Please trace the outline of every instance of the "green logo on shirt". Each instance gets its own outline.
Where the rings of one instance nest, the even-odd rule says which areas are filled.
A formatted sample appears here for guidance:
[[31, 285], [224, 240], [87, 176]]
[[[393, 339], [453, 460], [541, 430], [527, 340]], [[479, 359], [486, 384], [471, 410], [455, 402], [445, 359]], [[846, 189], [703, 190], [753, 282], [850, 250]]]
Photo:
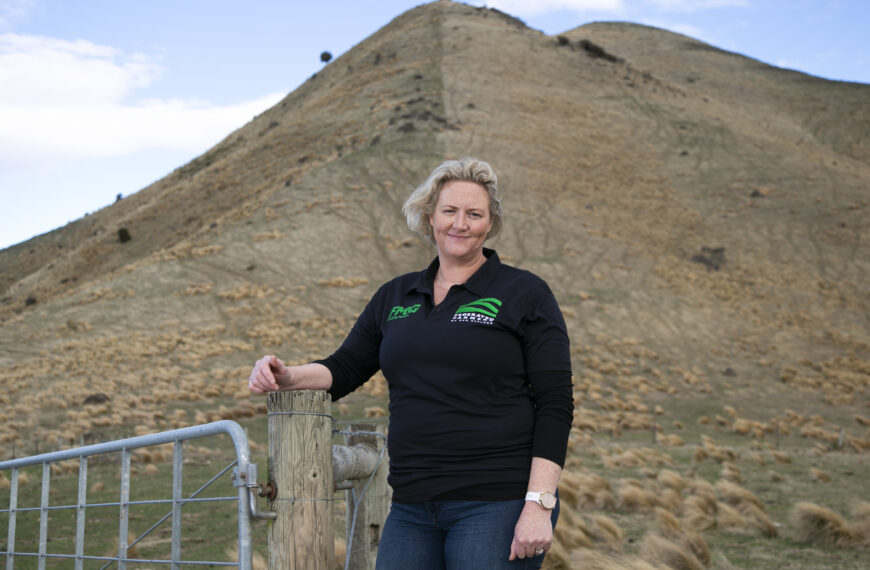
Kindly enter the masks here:
[[404, 318], [416, 312], [420, 308], [421, 304], [416, 304], [406, 308], [401, 306], [395, 306], [391, 309], [387, 319], [388, 321], [397, 319]]
[[495, 298], [482, 298], [459, 307], [450, 322], [469, 322], [481, 324], [492, 324], [497, 315], [502, 302]]

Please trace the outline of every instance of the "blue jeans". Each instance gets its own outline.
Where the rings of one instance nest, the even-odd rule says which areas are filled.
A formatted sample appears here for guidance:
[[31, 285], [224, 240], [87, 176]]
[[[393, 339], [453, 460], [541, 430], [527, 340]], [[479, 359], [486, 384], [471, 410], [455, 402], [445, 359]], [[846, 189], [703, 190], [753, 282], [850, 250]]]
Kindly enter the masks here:
[[[480, 570], [540, 568], [546, 554], [524, 559], [508, 560], [515, 527], [524, 506], [525, 500], [490, 501], [439, 500], [408, 504], [393, 503], [385, 524], [379, 547], [376, 566], [376, 570], [416, 570], [473, 569]], [[551, 516], [554, 528], [558, 517], [559, 503]]]

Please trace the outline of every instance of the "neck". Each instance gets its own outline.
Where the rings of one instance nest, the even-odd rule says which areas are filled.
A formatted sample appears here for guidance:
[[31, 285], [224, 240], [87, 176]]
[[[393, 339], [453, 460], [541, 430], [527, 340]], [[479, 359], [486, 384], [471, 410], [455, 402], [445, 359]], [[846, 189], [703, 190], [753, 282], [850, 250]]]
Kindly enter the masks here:
[[439, 253], [439, 269], [436, 275], [436, 279], [453, 284], [459, 284], [463, 283], [469, 278], [487, 261], [481, 249], [476, 256], [470, 259], [460, 259], [444, 256]]

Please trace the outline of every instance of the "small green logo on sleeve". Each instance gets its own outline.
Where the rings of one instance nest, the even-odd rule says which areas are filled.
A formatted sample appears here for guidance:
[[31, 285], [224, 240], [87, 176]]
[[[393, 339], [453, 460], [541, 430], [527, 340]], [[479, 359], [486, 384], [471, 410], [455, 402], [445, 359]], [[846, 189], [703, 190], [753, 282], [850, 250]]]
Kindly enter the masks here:
[[450, 322], [469, 322], [481, 324], [492, 324], [494, 321], [502, 304], [501, 301], [495, 298], [482, 298], [459, 307]]
[[404, 318], [416, 312], [421, 306], [420, 304], [416, 304], [410, 306], [406, 308], [401, 306], [395, 306], [391, 309], [387, 319], [388, 321], [398, 319]]

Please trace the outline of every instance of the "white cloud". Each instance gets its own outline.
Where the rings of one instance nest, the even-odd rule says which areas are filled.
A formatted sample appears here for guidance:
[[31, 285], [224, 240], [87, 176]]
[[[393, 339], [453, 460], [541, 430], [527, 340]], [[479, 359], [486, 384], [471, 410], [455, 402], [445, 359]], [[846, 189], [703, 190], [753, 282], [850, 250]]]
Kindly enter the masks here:
[[34, 0], [0, 0], [0, 31], [5, 30], [10, 28], [13, 21], [22, 19], [29, 14], [35, 3]]
[[163, 68], [152, 58], [141, 54], [128, 55], [112, 47], [98, 45], [84, 40], [71, 41], [35, 36], [1, 34], [0, 39], [0, 169], [21, 172], [40, 165], [69, 163], [81, 159], [124, 155], [146, 150], [176, 150], [202, 152], [259, 113], [278, 102], [283, 94], [274, 94], [232, 105], [218, 106], [201, 101], [183, 100], [130, 101], [136, 90], [148, 86], [160, 77]]
[[82, 104], [112, 103], [120, 100], [131, 93], [135, 88], [147, 86], [161, 74], [161, 67], [148, 56], [137, 54], [127, 56], [115, 48], [97, 45], [84, 40], [69, 41], [37, 36], [13, 34], [1, 34], [0, 39], [0, 85], [5, 86], [0, 93], [0, 105], [30, 104], [75, 106]]

